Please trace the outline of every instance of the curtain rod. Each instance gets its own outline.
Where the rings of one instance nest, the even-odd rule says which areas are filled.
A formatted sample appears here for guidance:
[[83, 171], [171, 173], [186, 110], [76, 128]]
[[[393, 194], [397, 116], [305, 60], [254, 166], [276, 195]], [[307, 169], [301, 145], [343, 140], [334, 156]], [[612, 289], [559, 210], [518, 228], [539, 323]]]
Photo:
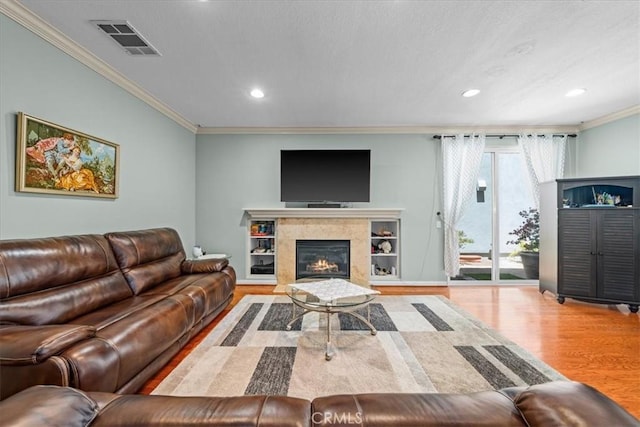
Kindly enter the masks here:
[[[486, 138], [498, 138], [502, 139], [506, 137], [519, 137], [522, 135], [510, 134], [501, 134], [499, 135], [485, 135]], [[444, 137], [453, 137], [456, 135], [434, 135], [433, 138], [436, 139], [440, 139]], [[578, 137], [577, 136], [577, 134], [568, 134], [565, 136], [572, 138]], [[553, 134], [552, 136], [556, 137], [557, 136], [564, 136], [564, 134]], [[526, 136], [531, 136], [531, 134], [530, 134]]]

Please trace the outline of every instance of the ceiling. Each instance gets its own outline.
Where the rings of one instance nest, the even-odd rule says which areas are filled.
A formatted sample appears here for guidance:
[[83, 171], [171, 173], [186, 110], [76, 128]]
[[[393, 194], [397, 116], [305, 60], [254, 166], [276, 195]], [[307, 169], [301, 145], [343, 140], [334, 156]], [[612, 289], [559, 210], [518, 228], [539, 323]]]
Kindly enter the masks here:
[[[107, 74], [113, 72], [168, 111], [195, 128], [292, 128], [458, 127], [574, 126], [640, 105], [640, 1], [381, 1], [259, 0], [235, 1], [159, 0], [2, 0], [35, 15], [108, 65]], [[92, 24], [91, 20], [126, 20], [162, 55], [158, 56], [131, 56]], [[566, 98], [565, 93], [574, 88], [587, 88], [585, 95]], [[253, 99], [248, 92], [258, 86], [266, 93], [263, 99]], [[464, 99], [460, 93], [471, 88], [480, 89], [480, 95]]]

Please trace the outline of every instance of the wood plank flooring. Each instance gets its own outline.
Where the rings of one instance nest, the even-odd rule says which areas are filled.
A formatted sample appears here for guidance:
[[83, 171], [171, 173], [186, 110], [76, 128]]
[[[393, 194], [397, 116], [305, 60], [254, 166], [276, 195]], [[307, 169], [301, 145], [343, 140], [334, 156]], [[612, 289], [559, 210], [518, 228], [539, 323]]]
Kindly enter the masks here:
[[[415, 287], [411, 286], [393, 286], [377, 287], [384, 295], [431, 294], [443, 295], [459, 306], [536, 356], [570, 379], [586, 383], [593, 386], [623, 406], [636, 417], [640, 419], [640, 315], [630, 313], [626, 306], [612, 306], [587, 303], [569, 299], [562, 305], [557, 303], [552, 293], [540, 294], [535, 286], [510, 286]], [[149, 394], [215, 326], [243, 296], [251, 294], [271, 294], [274, 287], [259, 285], [238, 285], [231, 305], [198, 335], [139, 391], [143, 394]]]

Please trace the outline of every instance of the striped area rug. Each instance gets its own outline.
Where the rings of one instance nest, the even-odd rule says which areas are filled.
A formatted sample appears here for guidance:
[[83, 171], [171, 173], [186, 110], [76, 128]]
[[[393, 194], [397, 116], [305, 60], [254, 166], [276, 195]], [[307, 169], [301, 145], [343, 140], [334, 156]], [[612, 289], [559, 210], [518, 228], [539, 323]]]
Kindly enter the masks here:
[[331, 361], [325, 361], [326, 314], [308, 313], [287, 332], [284, 328], [292, 317], [293, 306], [286, 295], [257, 295], [244, 297], [220, 323], [163, 381], [151, 394], [172, 395], [224, 396], [261, 394], [294, 396], [310, 399], [327, 394], [382, 392], [469, 392], [567, 379], [524, 350], [471, 316], [442, 296], [380, 296], [370, 305], [370, 320], [379, 332], [374, 337], [358, 319], [343, 314], [330, 316], [334, 356]]

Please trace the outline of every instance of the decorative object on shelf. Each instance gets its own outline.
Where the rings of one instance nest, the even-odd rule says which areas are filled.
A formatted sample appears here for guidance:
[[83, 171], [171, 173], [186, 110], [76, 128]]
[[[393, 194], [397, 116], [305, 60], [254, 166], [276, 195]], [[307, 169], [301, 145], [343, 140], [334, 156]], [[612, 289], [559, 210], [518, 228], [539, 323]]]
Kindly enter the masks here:
[[515, 253], [520, 255], [522, 262], [526, 278], [531, 279], [539, 279], [539, 244], [540, 240], [539, 229], [539, 211], [534, 208], [520, 211], [519, 214], [524, 220], [519, 227], [509, 233], [517, 238], [506, 243], [509, 244], [517, 244], [518, 248]]
[[206, 253], [201, 247], [201, 246], [196, 245], [195, 247], [194, 245], [192, 252], [194, 257], [197, 258], [201, 257], [202, 256]]
[[273, 225], [270, 223], [253, 223], [251, 226], [251, 236], [267, 236], [272, 235], [273, 231]]
[[262, 264], [259, 263], [252, 266], [251, 267], [251, 274], [274, 274], [275, 266], [274, 262], [268, 263], [264, 263], [264, 260]]
[[594, 200], [597, 205], [604, 205], [613, 206], [621, 204], [621, 195], [612, 195], [606, 192], [596, 193], [594, 188], [592, 186], [592, 191], [594, 196]]
[[377, 233], [374, 233], [374, 237], [393, 237], [393, 232], [383, 227], [380, 227]]
[[384, 253], [387, 254], [391, 253], [392, 247], [391, 243], [389, 241], [385, 240], [378, 244], [378, 248]]
[[16, 155], [16, 191], [25, 192], [109, 198], [118, 198], [119, 145], [40, 119], [28, 115], [21, 112], [18, 116], [18, 125]]
[[372, 274], [378, 276], [385, 276], [389, 274], [390, 273], [388, 269], [378, 266], [380, 265], [375, 264], [373, 265], [372, 266]]

